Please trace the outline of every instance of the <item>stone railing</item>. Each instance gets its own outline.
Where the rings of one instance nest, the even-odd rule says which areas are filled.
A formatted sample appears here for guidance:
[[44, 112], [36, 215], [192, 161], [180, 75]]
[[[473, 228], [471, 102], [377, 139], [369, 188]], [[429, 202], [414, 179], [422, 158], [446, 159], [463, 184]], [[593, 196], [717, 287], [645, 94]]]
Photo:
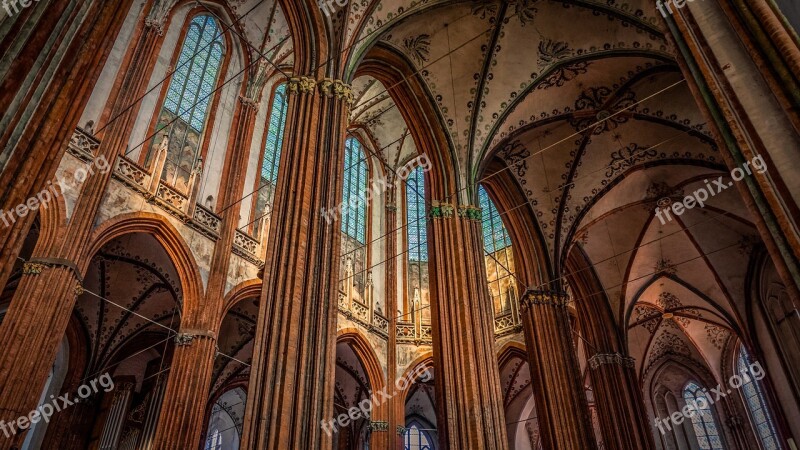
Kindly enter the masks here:
[[[189, 193], [184, 193], [160, 179], [154, 179], [152, 168], [145, 168], [120, 153], [114, 162], [113, 169], [113, 177], [138, 193], [149, 202], [162, 207], [165, 211], [213, 240], [218, 239], [221, 228], [221, 217], [194, 201], [197, 191], [202, 168], [198, 167], [190, 180]], [[86, 161], [94, 158], [101, 143], [97, 138], [82, 128], [76, 128], [68, 144], [67, 152], [76, 158]], [[264, 262], [259, 259], [260, 242], [237, 230], [233, 250], [258, 266]], [[160, 155], [161, 159], [152, 163], [153, 167], [163, 167], [163, 159], [166, 155]]]
[[254, 263], [260, 263], [259, 254], [260, 246], [259, 241], [238, 229], [235, 232], [233, 248], [235, 253]]
[[432, 328], [430, 324], [420, 323], [401, 322], [397, 324], [396, 330], [397, 342], [401, 344], [428, 345], [432, 345]]
[[79, 127], [78, 126], [73, 133], [68, 144], [67, 151], [80, 159], [92, 159], [95, 155], [96, 151], [99, 147], [100, 143], [92, 134]]
[[388, 339], [389, 323], [388, 319], [376, 311], [373, 314], [373, 324], [376, 331], [384, 337]]
[[495, 316], [494, 321], [494, 332], [497, 338], [499, 337], [520, 332], [522, 327], [517, 316], [512, 311], [508, 311]]

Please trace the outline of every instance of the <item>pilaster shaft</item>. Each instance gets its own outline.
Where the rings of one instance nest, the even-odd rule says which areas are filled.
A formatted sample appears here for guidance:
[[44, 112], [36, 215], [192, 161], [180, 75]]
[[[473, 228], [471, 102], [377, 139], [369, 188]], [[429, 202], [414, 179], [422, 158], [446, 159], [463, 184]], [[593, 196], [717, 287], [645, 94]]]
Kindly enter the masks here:
[[433, 204], [429, 226], [430, 283], [436, 392], [437, 424], [441, 447], [453, 450], [504, 450], [508, 448], [498, 365], [494, 344], [492, 304], [487, 285], [480, 221], [461, 214], [455, 215], [453, 205]]
[[652, 450], [654, 446], [641, 391], [636, 378], [634, 359], [618, 353], [599, 353], [589, 358], [590, 376], [605, 447], [609, 450], [625, 450], [633, 448], [645, 450]]
[[160, 412], [153, 449], [164, 450], [199, 448], [205, 406], [208, 400], [208, 386], [213, 368], [213, 363], [216, 352], [216, 340], [214, 336], [189, 333], [181, 333], [176, 338], [176, 345], [163, 400], [164, 406]]
[[338, 298], [340, 241], [339, 221], [329, 224], [321, 215], [322, 208], [331, 209], [342, 201], [342, 165], [347, 98], [308, 77], [290, 78], [288, 89], [290, 95], [283, 151], [269, 232], [271, 239], [265, 259], [264, 282], [255, 339], [242, 442], [241, 446], [252, 450], [309, 449], [330, 449], [332, 439], [321, 429], [321, 421], [332, 418], [335, 350], [335, 328]]
[[567, 309], [568, 298], [565, 293], [545, 291], [529, 291], [524, 294], [521, 304], [521, 313], [532, 379], [532, 384], [543, 447], [555, 450], [583, 450], [596, 448], [589, 417], [587, 404], [576, 353], [573, 344], [569, 313]]

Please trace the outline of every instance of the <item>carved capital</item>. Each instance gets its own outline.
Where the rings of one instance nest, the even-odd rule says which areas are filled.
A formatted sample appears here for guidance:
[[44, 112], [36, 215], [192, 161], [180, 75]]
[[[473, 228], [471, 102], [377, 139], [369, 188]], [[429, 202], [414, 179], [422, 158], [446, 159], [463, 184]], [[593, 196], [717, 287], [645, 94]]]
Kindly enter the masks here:
[[374, 432], [387, 432], [389, 427], [389, 423], [386, 421], [371, 421], [369, 426], [371, 431]]
[[405, 434], [406, 428], [402, 426], [398, 425], [396, 428], [396, 433], [401, 436], [402, 436]]
[[258, 101], [253, 99], [254, 98], [249, 98], [242, 95], [239, 95], [238, 99], [244, 108], [248, 108], [257, 109], [259, 104], [259, 102]]
[[344, 100], [350, 107], [354, 101], [354, 95], [352, 91], [352, 87], [340, 80], [325, 78], [318, 83], [320, 92], [327, 97], [332, 98], [336, 98], [340, 100]]
[[288, 82], [288, 89], [289, 93], [296, 94], [313, 94], [316, 86], [316, 82], [314, 79], [307, 77], [303, 76], [301, 77], [291, 77]]
[[451, 204], [445, 203], [441, 203], [437, 201], [432, 201], [429, 216], [432, 219], [444, 219], [451, 218], [455, 216], [455, 207]]
[[82, 295], [85, 291], [82, 285], [80, 284], [76, 284], [74, 288], [74, 293], [77, 297], [78, 296]]
[[520, 302], [521, 310], [525, 311], [527, 309], [537, 305], [562, 307], [566, 307], [569, 301], [566, 292], [562, 292], [543, 290], [530, 290], [524, 294]]
[[161, 18], [147, 17], [144, 21], [145, 28], [147, 28], [151, 30], [159, 36], [163, 36], [165, 23]]
[[23, 264], [23, 275], [38, 275], [42, 273], [47, 266], [47, 265], [39, 263], [33, 262], [27, 262]]
[[589, 359], [588, 362], [592, 370], [596, 370], [603, 365], [617, 365], [624, 368], [634, 368], [635, 360], [631, 357], [623, 355], [619, 353], [611, 353], [607, 354], [596, 354]]
[[174, 341], [177, 346], [191, 346], [193, 341], [196, 339], [208, 339], [216, 341], [216, 336], [214, 332], [210, 330], [186, 330], [188, 331], [181, 332], [176, 335]]
[[465, 218], [468, 220], [481, 221], [482, 217], [482, 212], [481, 208], [471, 205], [465, 206], [459, 206], [458, 213], [459, 217]]

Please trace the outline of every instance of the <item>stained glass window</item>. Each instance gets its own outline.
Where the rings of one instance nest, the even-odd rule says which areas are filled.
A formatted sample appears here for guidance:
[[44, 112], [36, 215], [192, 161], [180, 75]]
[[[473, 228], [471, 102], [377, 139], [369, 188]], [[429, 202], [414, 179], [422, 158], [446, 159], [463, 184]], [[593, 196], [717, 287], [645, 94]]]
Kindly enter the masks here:
[[[724, 449], [706, 394], [695, 382], [690, 382], [684, 387], [683, 396], [687, 405], [696, 405], [696, 411], [691, 419], [694, 432], [700, 449]], [[705, 401], [697, 401], [702, 398]]]
[[401, 320], [408, 322], [427, 322], [430, 317], [430, 312], [428, 300], [428, 259], [425, 191], [424, 172], [421, 167], [415, 167], [405, 179], [406, 187], [406, 209], [407, 265], [407, 293], [406, 302], [403, 309], [405, 313]]
[[484, 247], [486, 255], [485, 260], [487, 271], [487, 278], [496, 316], [511, 311], [512, 302], [516, 301], [515, 280], [513, 276], [514, 262], [510, 237], [501, 219], [500, 214], [483, 186], [479, 185], [478, 189], [479, 203], [481, 210]]
[[760, 441], [764, 450], [777, 450], [781, 449], [779, 442], [777, 433], [766, 404], [766, 400], [759, 382], [753, 378], [753, 374], [750, 370], [750, 359], [745, 347], [741, 345], [737, 365], [738, 373], [742, 378], [745, 381], [740, 389], [746, 404], [751, 422]]
[[270, 113], [264, 154], [261, 171], [262, 183], [269, 183], [273, 185], [277, 182], [278, 169], [280, 158], [288, 105], [286, 97], [286, 84], [284, 83], [276, 88]]
[[406, 180], [407, 237], [408, 241], [408, 257], [410, 261], [427, 261], [428, 257], [427, 244], [426, 215], [424, 173], [421, 167], [416, 167], [410, 174]]
[[158, 120], [155, 137], [151, 143], [148, 160], [153, 157], [155, 150], [166, 142], [168, 144], [167, 161], [164, 171], [167, 181], [179, 188], [184, 188], [189, 176], [197, 161], [208, 110], [217, 81], [224, 54], [224, 41], [216, 20], [211, 15], [198, 15], [190, 22], [168, 90]]
[[404, 450], [433, 450], [431, 439], [429, 437], [427, 432], [419, 428], [418, 424], [412, 424], [411, 427], [406, 430], [404, 442]]
[[345, 206], [342, 210], [342, 231], [347, 235], [361, 244], [365, 244], [367, 211], [367, 195], [368, 169], [367, 162], [360, 142], [354, 138], [348, 138], [345, 147], [344, 170], [343, 206]]
[[278, 86], [275, 90], [267, 124], [267, 128], [258, 186], [256, 188], [256, 202], [254, 218], [255, 235], [259, 238], [265, 221], [268, 216], [267, 212], [273, 201], [277, 180], [287, 113], [288, 103], [285, 83]]

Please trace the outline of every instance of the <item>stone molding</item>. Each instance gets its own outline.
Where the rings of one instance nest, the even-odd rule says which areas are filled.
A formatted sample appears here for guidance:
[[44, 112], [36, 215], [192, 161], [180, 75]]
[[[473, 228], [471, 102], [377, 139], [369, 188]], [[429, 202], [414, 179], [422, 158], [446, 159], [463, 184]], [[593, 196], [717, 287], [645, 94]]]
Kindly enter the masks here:
[[431, 206], [429, 212], [429, 217], [432, 219], [453, 218], [455, 215], [455, 208], [452, 204], [446, 203], [442, 203], [438, 201], [432, 201]]
[[82, 284], [82, 277], [76, 265], [72, 262], [68, 260], [56, 258], [35, 258], [23, 264], [23, 275], [40, 275], [46, 268], [62, 267], [71, 271], [78, 284]]
[[635, 367], [635, 362], [634, 358], [617, 353], [605, 353], [603, 354], [596, 354], [588, 360], [591, 369], [595, 370], [604, 365], [617, 365], [621, 367], [631, 369]]
[[569, 299], [566, 292], [561, 291], [538, 290], [534, 291], [527, 291], [523, 296], [520, 302], [520, 309], [523, 311], [535, 305], [541, 305], [561, 307], [566, 307], [569, 302]]
[[389, 428], [389, 423], [386, 421], [371, 421], [369, 425], [369, 427], [370, 431], [375, 432], [387, 432]]
[[327, 97], [346, 101], [347, 105], [351, 106], [355, 99], [351, 86], [340, 80], [325, 78], [318, 82], [320, 92]]
[[177, 346], [191, 346], [192, 342], [196, 339], [209, 339], [216, 342], [217, 338], [214, 332], [210, 330], [186, 330], [177, 334], [174, 341]]
[[314, 79], [309, 77], [302, 76], [300, 77], [293, 77], [289, 78], [287, 86], [289, 93], [296, 94], [313, 94], [317, 84]]
[[469, 220], [480, 221], [482, 220], [482, 212], [481, 208], [471, 205], [465, 206], [459, 206], [458, 213], [459, 217], [465, 218]]

